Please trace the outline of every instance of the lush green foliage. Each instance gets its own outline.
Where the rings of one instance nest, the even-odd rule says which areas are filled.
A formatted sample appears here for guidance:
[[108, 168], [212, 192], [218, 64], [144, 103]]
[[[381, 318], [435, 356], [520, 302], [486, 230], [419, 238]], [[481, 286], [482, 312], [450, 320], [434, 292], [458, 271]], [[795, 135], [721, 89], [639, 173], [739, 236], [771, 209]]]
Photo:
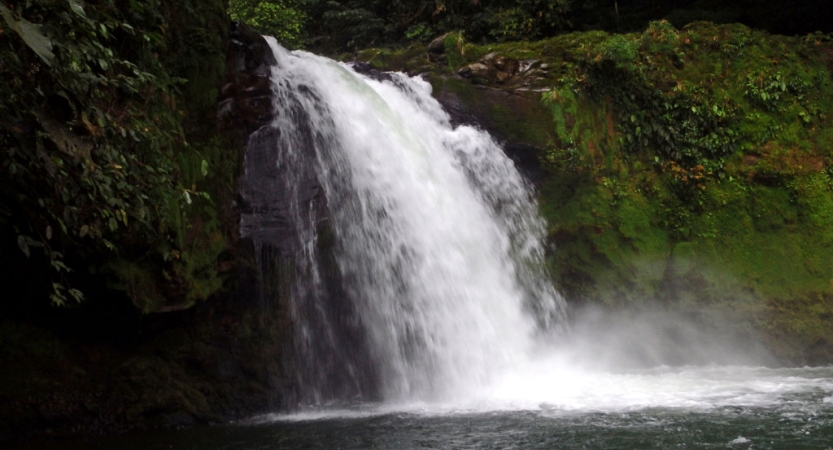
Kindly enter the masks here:
[[[745, 21], [748, 25], [790, 33], [804, 33], [818, 29], [829, 31], [829, 23], [818, 20], [825, 7], [811, 0], [792, 1], [789, 9], [778, 3], [761, 5], [740, 1], [717, 3], [707, 2], [638, 0], [625, 2], [603, 0], [364, 0], [230, 0], [230, 11], [233, 17], [248, 23], [263, 33], [275, 36], [287, 47], [307, 46], [320, 51], [334, 52], [353, 51], [371, 46], [391, 46], [426, 40], [450, 31], [462, 31], [469, 41], [478, 43], [540, 39], [575, 30], [602, 30], [620, 32], [641, 30], [652, 21], [666, 18], [678, 28], [699, 19], [727, 23]], [[791, 17], [792, 21], [772, 20], [777, 17]]]
[[499, 7], [488, 10], [491, 14], [496, 28], [490, 31], [491, 35], [500, 40], [525, 40], [534, 39], [568, 29], [569, 23], [568, 14], [571, 10], [573, 0], [520, 0], [506, 4], [502, 3]]
[[300, 47], [303, 43], [303, 30], [306, 25], [307, 17], [308, 0], [229, 0], [229, 13], [232, 19], [241, 21], [251, 26], [263, 34], [273, 36], [283, 45], [290, 48]]
[[322, 19], [320, 28], [311, 27], [310, 33], [315, 42], [322, 44], [326, 48], [343, 49], [354, 49], [376, 45], [428, 39], [442, 33], [454, 30], [464, 30], [470, 40], [514, 40], [535, 38], [566, 30], [569, 25], [568, 14], [571, 10], [572, 0], [515, 0], [498, 2], [487, 0], [397, 0], [364, 2], [346, 1], [328, 1], [320, 12]]
[[284, 46], [293, 47], [307, 45], [330, 51], [354, 50], [368, 46], [395, 44], [418, 40], [425, 40], [447, 31], [464, 29], [472, 40], [513, 40], [534, 38], [566, 30], [570, 24], [568, 17], [573, 0], [515, 0], [499, 2], [486, 0], [397, 0], [393, 1], [315, 0], [231, 0], [229, 11], [232, 17], [247, 23], [263, 33], [275, 36]]
[[[18, 2], [4, 9], [0, 40], [0, 73], [5, 81], [0, 88], [0, 148], [0, 225], [5, 233], [13, 233], [21, 255], [52, 267], [52, 301], [57, 304], [82, 298], [71, 271], [89, 268], [90, 257], [100, 264], [94, 270], [108, 270], [107, 260], [134, 267], [158, 259], [169, 282], [182, 279], [185, 272], [197, 270], [189, 260], [188, 243], [220, 232], [218, 223], [193, 231], [191, 219], [205, 217], [202, 209], [211, 204], [209, 194], [199, 186], [220, 161], [219, 143], [191, 137], [184, 127], [186, 118], [208, 104], [213, 110], [214, 100], [202, 101], [197, 96], [186, 106], [181, 93], [199, 89], [196, 71], [213, 80], [223, 67], [207, 68], [198, 55], [203, 50], [218, 51], [223, 38], [206, 34], [198, 21], [189, 28], [171, 29], [170, 16], [194, 14], [190, 2], [170, 7], [157, 0], [134, 0], [128, 3], [102, 2], [94, 4], [72, 0], [57, 2]], [[213, 267], [223, 243], [206, 250], [214, 253], [214, 262], [201, 261], [202, 270]], [[189, 299], [203, 298], [210, 289], [187, 294]], [[203, 90], [202, 96], [216, 96], [216, 86]]]

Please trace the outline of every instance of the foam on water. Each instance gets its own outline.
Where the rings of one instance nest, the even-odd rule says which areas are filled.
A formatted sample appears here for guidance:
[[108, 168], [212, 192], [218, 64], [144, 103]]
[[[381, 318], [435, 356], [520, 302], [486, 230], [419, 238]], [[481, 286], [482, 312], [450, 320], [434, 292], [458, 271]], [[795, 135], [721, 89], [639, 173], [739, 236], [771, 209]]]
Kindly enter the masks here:
[[550, 360], [530, 363], [496, 383], [484, 398], [484, 407], [498, 409], [532, 409], [543, 402], [558, 411], [601, 412], [629, 411], [650, 408], [682, 408], [690, 410], [706, 410], [727, 406], [750, 407], [774, 407], [789, 401], [816, 405], [822, 402], [824, 395], [833, 392], [833, 369], [775, 369], [735, 366], [686, 367], [660, 367], [647, 370], [616, 373], [568, 367], [560, 358]]
[[823, 411], [833, 414], [833, 368], [774, 369], [759, 367], [729, 366], [659, 368], [625, 373], [617, 373], [566, 368], [558, 357], [551, 360], [527, 363], [477, 394], [449, 399], [445, 401], [394, 403], [357, 406], [353, 408], [322, 408], [289, 415], [274, 414], [258, 418], [261, 422], [314, 420], [338, 418], [353, 419], [399, 413], [429, 416], [531, 411], [554, 417], [593, 413], [624, 413], [660, 409], [707, 413], [726, 408], [742, 408], [780, 410], [786, 419], [792, 414], [815, 415]]

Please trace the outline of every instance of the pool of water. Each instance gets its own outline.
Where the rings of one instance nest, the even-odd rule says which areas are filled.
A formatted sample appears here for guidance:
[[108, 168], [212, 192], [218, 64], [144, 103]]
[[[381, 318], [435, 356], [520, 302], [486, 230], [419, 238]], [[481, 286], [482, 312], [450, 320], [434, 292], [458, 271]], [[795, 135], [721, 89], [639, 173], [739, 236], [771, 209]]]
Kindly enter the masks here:
[[517, 373], [500, 379], [479, 395], [447, 401], [395, 404], [365, 404], [310, 408], [298, 413], [264, 415], [239, 424], [131, 434], [110, 437], [34, 443], [20, 449], [66, 450], [97, 449], [275, 450], [282, 449], [786, 449], [810, 449], [833, 450], [833, 368], [772, 369], [745, 367], [660, 368], [619, 373], [584, 371], [549, 371], [520, 380]]

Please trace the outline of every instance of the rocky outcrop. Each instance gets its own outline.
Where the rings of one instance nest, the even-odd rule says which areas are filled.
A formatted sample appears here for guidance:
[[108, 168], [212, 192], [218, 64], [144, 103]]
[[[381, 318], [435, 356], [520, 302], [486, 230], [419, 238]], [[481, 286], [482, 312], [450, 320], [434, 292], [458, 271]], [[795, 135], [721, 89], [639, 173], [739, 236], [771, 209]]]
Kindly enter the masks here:
[[[353, 66], [359, 71], [379, 79], [387, 77], [385, 70], [400, 70], [414, 74], [423, 74], [433, 85], [434, 95], [450, 115], [453, 123], [470, 125], [485, 129], [502, 143], [506, 152], [528, 179], [536, 184], [544, 177], [539, 158], [553, 137], [551, 130], [552, 116], [540, 101], [540, 94], [550, 89], [548, 65], [537, 58], [515, 58], [495, 52], [489, 52], [475, 61], [465, 63], [460, 67], [454, 66], [449, 60], [459, 61], [461, 39], [457, 33], [447, 33], [432, 40], [425, 49], [425, 53], [414, 57], [415, 52], [410, 49], [402, 57], [375, 50], [362, 51]], [[426, 54], [431, 66], [425, 66]]]
[[[140, 318], [127, 319], [128, 304], [121, 312], [108, 309], [89, 308], [82, 314], [56, 314], [46, 322], [24, 323], [0, 322], [0, 338], [6, 346], [0, 353], [2, 384], [0, 388], [0, 442], [88, 434], [106, 434], [131, 430], [213, 423], [248, 417], [279, 405], [281, 400], [272, 388], [283, 378], [280, 359], [286, 331], [281, 310], [263, 311], [257, 295], [255, 280], [240, 280], [253, 288], [200, 303], [192, 309]], [[118, 321], [117, 328], [107, 330], [106, 322]]]
[[447, 61], [445, 54], [446, 46], [445, 41], [447, 37], [449, 37], [450, 33], [446, 33], [436, 38], [430, 42], [427, 48], [427, 53], [429, 61], [433, 63], [445, 64]]
[[273, 107], [270, 77], [271, 67], [276, 64], [275, 58], [264, 38], [249, 28], [235, 21], [232, 26], [228, 53], [226, 78], [223, 84], [218, 102], [218, 116], [225, 129], [243, 132], [248, 135], [272, 121], [275, 112]]
[[[241, 238], [253, 240], [257, 245], [268, 244], [287, 256], [298, 251], [300, 243], [296, 241], [301, 229], [313, 229], [318, 226], [293, 215], [292, 207], [302, 204], [301, 210], [316, 209], [318, 221], [326, 221], [326, 208], [321, 189], [314, 170], [314, 154], [308, 151], [311, 142], [294, 142], [298, 157], [309, 160], [296, 164], [297, 170], [288, 177], [278, 173], [280, 156], [291, 150], [280, 138], [282, 130], [272, 124], [276, 114], [270, 75], [277, 62], [270, 47], [264, 38], [244, 25], [234, 23], [229, 50], [227, 77], [222, 88], [218, 109], [218, 116], [226, 129], [246, 135], [246, 144], [240, 148], [243, 161], [243, 168], [239, 182], [238, 205], [241, 216], [240, 223]], [[307, 141], [312, 139], [311, 130], [306, 130]]]
[[461, 77], [469, 80], [473, 84], [496, 85], [510, 89], [547, 91], [550, 87], [544, 82], [548, 71], [548, 65], [537, 59], [529, 59], [519, 60], [492, 52], [487, 54], [478, 61], [468, 64], [457, 70], [457, 74]]

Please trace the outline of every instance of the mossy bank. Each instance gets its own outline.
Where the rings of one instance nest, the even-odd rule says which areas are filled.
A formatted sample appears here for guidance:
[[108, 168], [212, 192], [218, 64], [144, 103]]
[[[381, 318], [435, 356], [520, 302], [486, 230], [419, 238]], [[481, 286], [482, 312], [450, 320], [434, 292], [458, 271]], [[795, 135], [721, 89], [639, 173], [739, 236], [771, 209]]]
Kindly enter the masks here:
[[573, 306], [594, 305], [613, 311], [649, 309], [683, 314], [706, 327], [716, 323], [733, 328], [739, 336], [762, 340], [783, 364], [823, 364], [833, 362], [833, 197], [830, 166], [833, 161], [833, 81], [833, 45], [825, 36], [787, 37], [756, 31], [743, 26], [697, 22], [678, 30], [666, 22], [654, 22], [642, 33], [618, 35], [601, 32], [573, 33], [542, 41], [477, 46], [453, 32], [425, 46], [414, 45], [404, 50], [367, 49], [356, 57], [376, 67], [427, 74], [438, 97], [454, 110], [466, 111], [511, 145], [519, 143], [536, 148], [534, 164], [519, 162], [537, 175], [540, 209], [548, 221], [549, 265], [556, 282]]

